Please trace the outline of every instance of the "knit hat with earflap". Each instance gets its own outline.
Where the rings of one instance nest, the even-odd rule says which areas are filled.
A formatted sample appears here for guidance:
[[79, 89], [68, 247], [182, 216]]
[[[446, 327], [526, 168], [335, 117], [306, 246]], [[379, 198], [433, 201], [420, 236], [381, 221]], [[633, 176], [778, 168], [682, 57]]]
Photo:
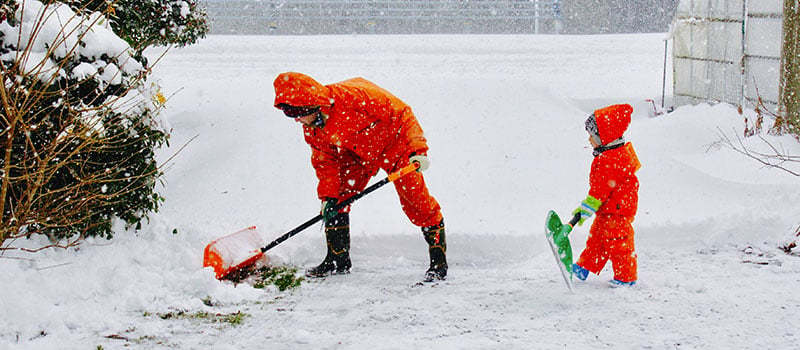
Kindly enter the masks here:
[[591, 114], [585, 122], [585, 129], [589, 134], [595, 144], [600, 145], [602, 144], [597, 126], [595, 115]]

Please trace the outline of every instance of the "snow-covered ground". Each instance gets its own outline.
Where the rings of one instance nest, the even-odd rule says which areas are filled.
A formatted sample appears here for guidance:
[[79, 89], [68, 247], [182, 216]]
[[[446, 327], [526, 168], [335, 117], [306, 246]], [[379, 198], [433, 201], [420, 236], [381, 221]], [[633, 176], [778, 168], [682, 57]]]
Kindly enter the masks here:
[[[185, 147], [166, 168], [163, 208], [141, 232], [119, 232], [114, 240], [90, 240], [75, 250], [0, 257], [0, 348], [210, 348], [215, 349], [266, 348], [600, 348], [785, 349], [800, 347], [800, 259], [782, 254], [776, 248], [800, 222], [800, 178], [768, 168], [717, 144], [721, 132], [735, 138], [745, 126], [735, 109], [726, 105], [683, 107], [666, 116], [649, 117], [649, 98], [661, 103], [663, 34], [596, 36], [447, 36], [209, 37], [197, 45], [169, 52], [154, 70], [171, 96], [165, 113], [173, 128], [171, 147], [160, 152], [163, 161]], [[352, 212], [353, 273], [305, 283], [289, 292], [218, 282], [211, 271], [201, 268], [203, 247], [213, 239], [255, 224], [266, 242], [316, 215], [315, 178], [299, 126], [272, 107], [274, 76], [283, 71], [302, 71], [326, 84], [360, 75], [390, 90], [413, 107], [429, 139], [431, 167], [425, 174], [430, 190], [442, 204], [447, 226], [450, 269], [447, 281], [417, 286], [427, 266], [427, 249], [419, 231], [403, 215], [391, 185], [360, 200]], [[609, 289], [610, 267], [567, 292], [544, 240], [543, 221], [550, 208], [566, 216], [586, 196], [591, 155], [583, 125], [588, 112], [612, 103], [631, 103], [636, 111], [628, 134], [642, 162], [639, 212], [635, 223], [640, 279], [636, 287]], [[268, 252], [274, 263], [303, 267], [319, 263], [324, 255], [323, 235], [316, 225]], [[766, 140], [792, 154], [800, 154], [800, 145], [790, 137], [765, 136]], [[576, 255], [583, 249], [588, 224], [571, 234]], [[201, 314], [244, 315], [238, 325]], [[753, 149], [767, 147], [759, 138], [743, 140]]]

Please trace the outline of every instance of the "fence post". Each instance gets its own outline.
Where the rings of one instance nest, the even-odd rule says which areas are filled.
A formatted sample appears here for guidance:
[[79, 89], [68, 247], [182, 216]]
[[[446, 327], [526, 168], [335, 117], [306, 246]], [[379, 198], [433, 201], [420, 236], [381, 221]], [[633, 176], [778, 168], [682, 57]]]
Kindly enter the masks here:
[[783, 39], [781, 65], [780, 104], [780, 110], [790, 131], [796, 135], [800, 135], [800, 50], [798, 46], [800, 42], [800, 5], [797, 0], [784, 0]]
[[741, 37], [741, 59], [740, 63], [741, 67], [740, 86], [740, 100], [738, 110], [741, 115], [746, 106], [747, 96], [746, 97], [747, 71], [747, 58], [748, 58], [746, 45], [747, 41], [748, 9], [748, 5], [747, 0], [742, 0], [742, 14]]

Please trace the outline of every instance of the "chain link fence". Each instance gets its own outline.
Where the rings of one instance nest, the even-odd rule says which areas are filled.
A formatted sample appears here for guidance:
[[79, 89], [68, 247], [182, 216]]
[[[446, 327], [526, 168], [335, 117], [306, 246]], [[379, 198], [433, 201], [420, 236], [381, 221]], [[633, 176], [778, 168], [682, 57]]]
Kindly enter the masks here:
[[287, 0], [206, 0], [207, 9], [212, 21], [212, 29], [215, 33], [258, 34], [398, 34], [438, 33], [559, 33], [561, 17], [560, 0], [473, 0], [467, 1], [445, 0]]
[[573, 34], [636, 33], [647, 32], [667, 32], [679, 0], [610, 0], [606, 1], [588, 0], [203, 0], [210, 16], [213, 34], [273, 34], [277, 35], [328, 34]]

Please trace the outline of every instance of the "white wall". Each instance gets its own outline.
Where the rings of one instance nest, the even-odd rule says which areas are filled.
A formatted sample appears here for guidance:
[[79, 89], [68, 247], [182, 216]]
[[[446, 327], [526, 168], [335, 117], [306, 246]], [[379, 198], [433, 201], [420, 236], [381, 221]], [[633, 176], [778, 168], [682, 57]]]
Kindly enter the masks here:
[[[779, 98], [780, 64], [782, 25], [782, 0], [680, 0], [673, 30], [673, 46], [674, 92], [676, 105], [694, 104], [705, 101], [727, 102], [736, 105], [744, 103], [746, 108], [752, 108], [759, 95], [771, 108], [776, 105]], [[745, 41], [742, 40], [743, 22], [746, 13]], [[741, 63], [744, 59], [746, 72], [742, 73]]]

